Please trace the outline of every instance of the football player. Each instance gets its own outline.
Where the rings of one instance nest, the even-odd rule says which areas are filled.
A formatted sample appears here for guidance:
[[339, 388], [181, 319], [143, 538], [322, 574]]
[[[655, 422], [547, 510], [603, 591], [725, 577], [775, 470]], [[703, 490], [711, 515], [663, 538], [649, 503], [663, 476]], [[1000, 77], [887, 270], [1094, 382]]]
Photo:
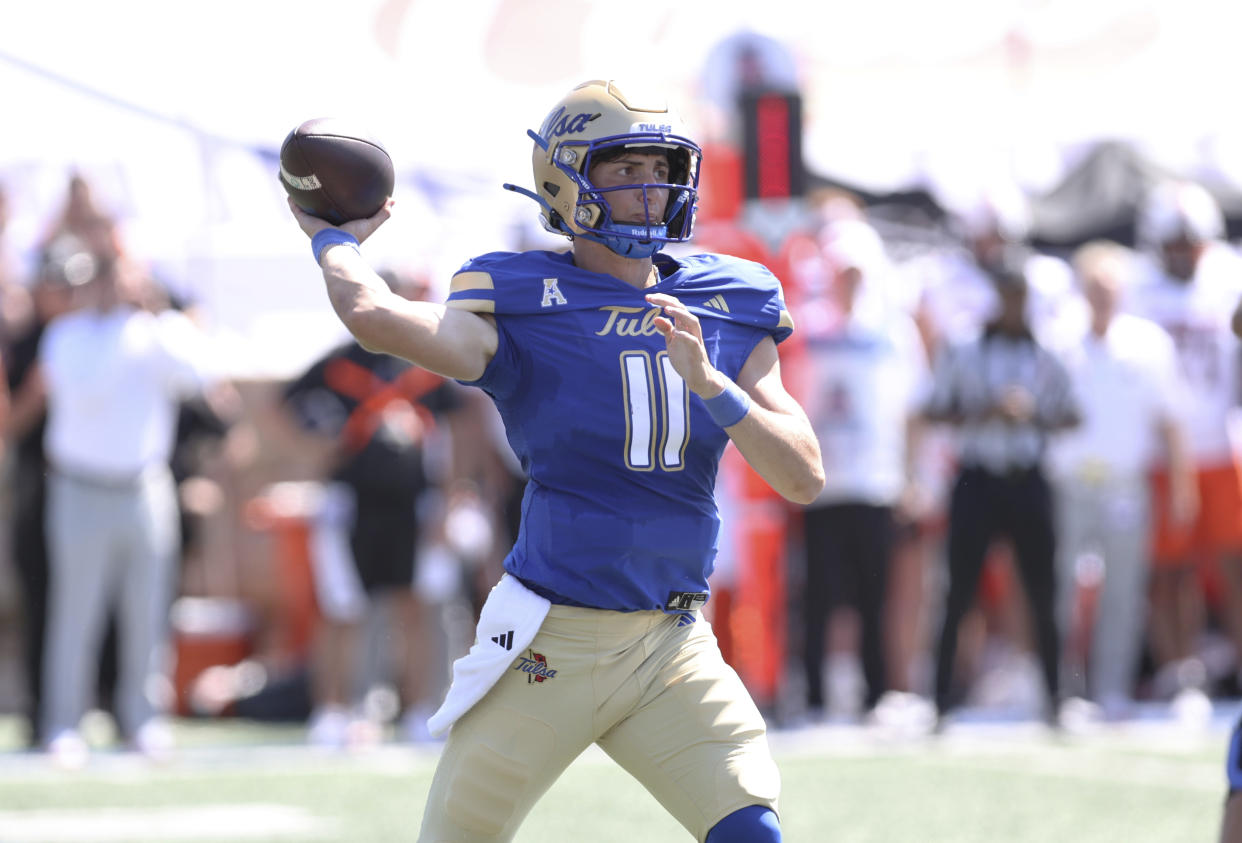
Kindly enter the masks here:
[[1196, 518], [1187, 522], [1174, 517], [1168, 467], [1160, 466], [1153, 478], [1155, 525], [1153, 565], [1150, 584], [1150, 639], [1156, 670], [1155, 695], [1167, 698], [1204, 698], [1211, 689], [1211, 677], [1196, 648], [1208, 611], [1215, 613], [1237, 651], [1242, 651], [1242, 463], [1233, 441], [1231, 429], [1239, 377], [1239, 339], [1230, 331], [1232, 312], [1242, 296], [1242, 261], [1225, 239], [1225, 221], [1218, 202], [1202, 185], [1191, 182], [1169, 182], [1156, 185], [1145, 199], [1137, 224], [1144, 270], [1127, 294], [1128, 309], [1159, 324], [1173, 339], [1187, 398], [1183, 415], [1197, 476], [1199, 506]]
[[696, 204], [700, 151], [662, 101], [638, 98], [615, 82], [595, 80], [579, 85], [556, 105], [533, 138], [534, 191], [506, 185], [538, 201], [544, 226], [571, 239], [570, 250], [487, 254], [468, 261], [453, 278], [447, 305], [410, 302], [392, 295], [359, 254], [357, 246], [390, 216], [392, 202], [373, 217], [335, 227], [293, 209], [322, 269], [330, 300], [344, 324], [363, 344], [484, 390], [496, 404], [528, 477], [519, 535], [482, 610], [474, 646], [454, 666], [452, 687], [429, 725], [434, 734], [450, 731], [428, 796], [420, 840], [510, 840], [534, 803], [583, 750], [595, 742], [648, 789], [698, 841], [779, 841], [778, 778], [760, 713], [736, 673], [725, 663], [702, 611], [721, 527], [712, 493], [720, 456], [730, 440], [776, 491], [797, 504], [813, 501], [824, 483], [819, 448], [805, 414], [782, 385], [777, 346], [793, 330], [778, 280], [762, 265], [714, 254], [674, 258], [660, 249], [691, 237]]

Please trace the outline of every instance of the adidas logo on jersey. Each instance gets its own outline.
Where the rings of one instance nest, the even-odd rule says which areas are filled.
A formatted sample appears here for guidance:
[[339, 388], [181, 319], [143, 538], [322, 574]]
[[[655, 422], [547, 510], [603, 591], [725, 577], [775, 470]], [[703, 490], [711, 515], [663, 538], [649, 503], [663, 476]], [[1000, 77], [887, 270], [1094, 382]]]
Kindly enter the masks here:
[[514, 632], [513, 630], [510, 630], [497, 636], [490, 637], [490, 640], [508, 651], [512, 649]]
[[722, 294], [717, 294], [704, 302], [703, 306], [719, 310], [726, 313], [731, 312]]

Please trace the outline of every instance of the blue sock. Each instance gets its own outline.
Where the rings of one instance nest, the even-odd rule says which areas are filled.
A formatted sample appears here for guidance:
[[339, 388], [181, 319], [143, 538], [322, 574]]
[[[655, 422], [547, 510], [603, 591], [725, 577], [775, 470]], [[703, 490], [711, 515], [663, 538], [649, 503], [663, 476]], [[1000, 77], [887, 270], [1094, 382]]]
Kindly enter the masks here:
[[705, 843], [780, 843], [782, 838], [777, 816], [768, 806], [753, 805], [738, 810], [725, 817], [712, 828], [705, 839]]

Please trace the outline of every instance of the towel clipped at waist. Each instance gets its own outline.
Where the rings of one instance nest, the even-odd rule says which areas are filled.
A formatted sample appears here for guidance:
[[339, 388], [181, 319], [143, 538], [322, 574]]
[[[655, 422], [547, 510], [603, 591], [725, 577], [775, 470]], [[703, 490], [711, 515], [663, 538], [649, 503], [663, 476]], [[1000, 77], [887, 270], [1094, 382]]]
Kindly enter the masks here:
[[452, 681], [443, 703], [427, 722], [430, 733], [437, 738], [443, 736], [455, 722], [481, 699], [513, 662], [515, 652], [526, 648], [537, 634], [550, 608], [550, 601], [534, 593], [509, 574], [504, 574], [491, 591], [481, 611], [474, 642], [468, 653], [455, 661], [452, 670]]

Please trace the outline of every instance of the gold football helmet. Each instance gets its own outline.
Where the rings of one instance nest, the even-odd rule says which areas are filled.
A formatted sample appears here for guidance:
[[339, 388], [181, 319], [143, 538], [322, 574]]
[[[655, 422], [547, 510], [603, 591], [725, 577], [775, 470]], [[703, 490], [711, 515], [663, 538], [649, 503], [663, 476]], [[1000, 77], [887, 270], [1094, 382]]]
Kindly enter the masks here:
[[[534, 192], [507, 183], [505, 187], [534, 199], [541, 205], [541, 222], [550, 232], [597, 241], [625, 257], [650, 257], [666, 242], [683, 242], [691, 236], [696, 205], [701, 149], [684, 134], [681, 122], [663, 101], [631, 98], [614, 81], [592, 80], [578, 85], [552, 109], [538, 132], [528, 131], [535, 144], [533, 152]], [[605, 152], [619, 148], [666, 150], [671, 168], [667, 183], [643, 183], [599, 189], [588, 179], [592, 164]], [[668, 201], [662, 213], [648, 212], [645, 224], [614, 221], [608, 195], [615, 190], [643, 190], [645, 203], [651, 189], [668, 190]]]

